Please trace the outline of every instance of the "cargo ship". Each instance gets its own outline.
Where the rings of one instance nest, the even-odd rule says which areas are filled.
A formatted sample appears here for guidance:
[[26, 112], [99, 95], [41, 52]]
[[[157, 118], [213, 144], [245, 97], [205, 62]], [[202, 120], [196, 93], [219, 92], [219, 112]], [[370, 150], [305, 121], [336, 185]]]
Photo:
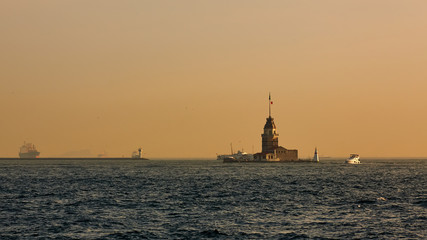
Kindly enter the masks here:
[[37, 158], [40, 154], [41, 153], [37, 151], [34, 144], [30, 143], [25, 143], [24, 141], [24, 143], [20, 148], [19, 157], [22, 158]]

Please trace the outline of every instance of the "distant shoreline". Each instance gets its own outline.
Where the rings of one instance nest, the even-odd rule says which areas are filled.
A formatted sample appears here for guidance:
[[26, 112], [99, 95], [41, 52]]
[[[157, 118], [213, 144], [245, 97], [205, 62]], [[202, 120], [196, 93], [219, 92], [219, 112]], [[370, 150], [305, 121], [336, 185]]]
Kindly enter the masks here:
[[46, 158], [0, 158], [0, 160], [148, 160], [150, 159], [142, 158], [134, 158], [116, 157], [103, 158], [95, 157], [50, 157]]

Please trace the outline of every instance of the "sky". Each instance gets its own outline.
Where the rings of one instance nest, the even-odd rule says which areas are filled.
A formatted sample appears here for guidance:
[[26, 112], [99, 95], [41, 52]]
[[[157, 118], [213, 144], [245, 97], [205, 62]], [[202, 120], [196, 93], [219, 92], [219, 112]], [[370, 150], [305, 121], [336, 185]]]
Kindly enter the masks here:
[[40, 157], [79, 156], [93, 156], [104, 153], [108, 156], [130, 156], [138, 147], [142, 147], [146, 158], [212, 158], [230, 151], [230, 145], [251, 153], [261, 151], [261, 135], [268, 113], [268, 95], [270, 91], [273, 101], [272, 112], [279, 135], [279, 145], [289, 149], [298, 149], [300, 158], [312, 157], [316, 146], [321, 157], [346, 157], [351, 153], [357, 153], [364, 157], [427, 157], [427, 0], [322, 0], [285, 0], [255, 1], [251, 0], [179, 1], [46, 0], [34, 1], [0, 1], [0, 157], [16, 157], [24, 141], [33, 143], [41, 153]]

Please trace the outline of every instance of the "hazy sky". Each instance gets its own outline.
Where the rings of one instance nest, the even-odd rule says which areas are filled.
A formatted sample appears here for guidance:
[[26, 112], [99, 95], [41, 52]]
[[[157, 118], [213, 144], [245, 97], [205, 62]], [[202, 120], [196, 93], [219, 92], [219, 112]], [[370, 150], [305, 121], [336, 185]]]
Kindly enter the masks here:
[[147, 158], [176, 157], [215, 157], [216, 153], [229, 153], [230, 143], [249, 152], [261, 150], [261, 132], [268, 114], [268, 92], [271, 92], [274, 103], [272, 111], [279, 134], [279, 145], [298, 150], [301, 158], [312, 156], [317, 145], [321, 156], [346, 156], [351, 153], [358, 153], [363, 157], [427, 157], [427, 0], [336, 0], [252, 1], [248, 0], [176, 1], [112, 1], [107, 0], [91, 1], [33, 1], [0, 1], [0, 134], [0, 156], [17, 158], [20, 145], [25, 141], [34, 143], [41, 152], [41, 157], [59, 156], [76, 152], [95, 155], [105, 151], [110, 156], [128, 156], [141, 145]]

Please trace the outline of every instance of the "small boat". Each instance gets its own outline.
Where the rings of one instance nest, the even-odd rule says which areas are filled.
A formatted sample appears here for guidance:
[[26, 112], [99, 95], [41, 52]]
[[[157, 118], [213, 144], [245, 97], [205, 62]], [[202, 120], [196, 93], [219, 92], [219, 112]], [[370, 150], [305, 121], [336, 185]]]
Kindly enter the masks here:
[[349, 164], [360, 164], [359, 155], [357, 154], [351, 154], [349, 158], [347, 160], [346, 158], [346, 163]]
[[249, 154], [245, 152], [239, 151], [237, 153], [233, 153], [230, 155], [217, 155], [217, 160], [222, 160], [225, 162], [240, 162], [253, 161], [254, 159], [253, 154]]
[[221, 160], [224, 162], [242, 162], [253, 161], [254, 159], [254, 155], [243, 151], [244, 150], [236, 152], [235, 154], [232, 147], [232, 143], [231, 146], [231, 154], [229, 155], [223, 154], [225, 155], [217, 155], [217, 160]]

